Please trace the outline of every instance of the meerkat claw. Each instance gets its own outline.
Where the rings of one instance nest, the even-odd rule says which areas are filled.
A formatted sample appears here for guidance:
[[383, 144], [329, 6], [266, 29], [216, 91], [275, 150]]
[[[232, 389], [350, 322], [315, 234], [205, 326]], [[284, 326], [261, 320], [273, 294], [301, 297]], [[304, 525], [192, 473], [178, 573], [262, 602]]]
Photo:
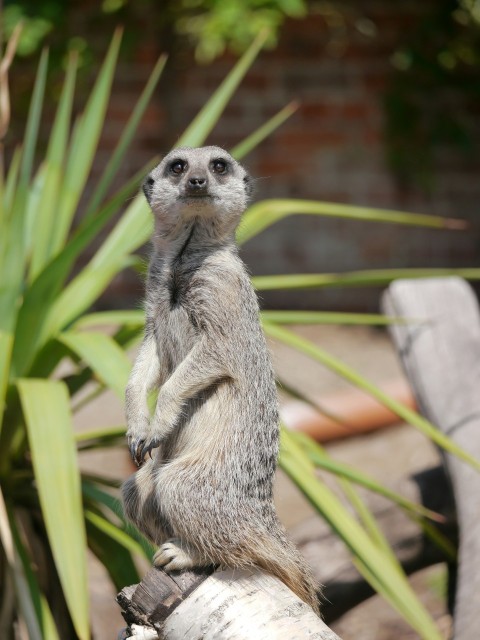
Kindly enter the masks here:
[[145, 441], [144, 439], [134, 438], [130, 435], [128, 439], [128, 444], [130, 453], [132, 460], [138, 465], [136, 466], [141, 466], [143, 459], [142, 452], [144, 445]]
[[161, 545], [159, 549], [155, 554], [153, 560], [154, 566], [161, 567], [167, 572], [177, 570], [182, 570], [191, 568], [195, 566], [195, 562], [188, 552], [179, 545], [175, 541], [171, 540]]
[[159, 447], [160, 442], [158, 439], [155, 438], [151, 440], [147, 446], [144, 446], [142, 453], [142, 459], [144, 459], [148, 454], [150, 457], [151, 460], [152, 458], [152, 450]]

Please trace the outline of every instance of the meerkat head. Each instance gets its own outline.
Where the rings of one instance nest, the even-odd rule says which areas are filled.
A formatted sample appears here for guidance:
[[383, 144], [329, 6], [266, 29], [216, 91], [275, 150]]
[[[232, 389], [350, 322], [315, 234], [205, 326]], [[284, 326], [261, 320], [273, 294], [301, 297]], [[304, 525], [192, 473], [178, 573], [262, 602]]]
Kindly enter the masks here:
[[251, 181], [244, 168], [223, 149], [215, 146], [198, 148], [178, 148], [171, 151], [147, 177], [143, 185], [143, 190], [161, 231], [173, 230], [191, 219], [204, 219], [218, 236], [228, 235], [234, 231], [246, 207], [251, 190]]

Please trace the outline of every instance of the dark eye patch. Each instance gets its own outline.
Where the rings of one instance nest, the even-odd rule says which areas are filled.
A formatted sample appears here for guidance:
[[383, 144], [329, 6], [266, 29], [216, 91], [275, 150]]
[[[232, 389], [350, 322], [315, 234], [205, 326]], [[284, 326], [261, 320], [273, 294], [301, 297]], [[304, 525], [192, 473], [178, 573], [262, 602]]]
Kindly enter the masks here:
[[216, 159], [211, 162], [211, 170], [215, 173], [219, 175], [224, 175], [229, 172], [228, 171], [228, 166], [229, 166], [227, 161], [220, 158]]
[[177, 159], [172, 162], [169, 166], [169, 171], [175, 175], [181, 175], [185, 170], [187, 166], [187, 164], [184, 160]]

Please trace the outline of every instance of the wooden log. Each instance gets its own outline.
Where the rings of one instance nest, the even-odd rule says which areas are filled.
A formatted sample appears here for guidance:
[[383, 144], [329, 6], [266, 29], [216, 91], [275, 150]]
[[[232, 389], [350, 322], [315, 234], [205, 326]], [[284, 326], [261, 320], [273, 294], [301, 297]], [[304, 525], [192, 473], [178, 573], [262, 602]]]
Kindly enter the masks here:
[[[480, 315], [477, 300], [470, 286], [459, 277], [422, 280], [400, 280], [391, 284], [384, 298], [383, 305], [385, 311], [394, 316], [403, 316], [420, 319], [418, 323], [392, 326], [391, 332], [422, 413], [454, 441], [476, 458], [480, 460]], [[454, 612], [454, 640], [470, 640], [478, 636], [480, 623], [479, 595], [480, 591], [480, 473], [455, 456], [447, 455], [446, 462], [453, 486], [459, 530], [459, 554], [457, 584]]]
[[117, 598], [129, 627], [118, 638], [132, 637], [145, 640], [160, 638], [168, 640], [340, 640], [312, 610], [275, 577], [260, 570], [220, 570], [211, 574], [195, 572], [178, 572], [168, 575], [161, 569], [153, 568], [147, 574], [140, 584], [123, 589]]

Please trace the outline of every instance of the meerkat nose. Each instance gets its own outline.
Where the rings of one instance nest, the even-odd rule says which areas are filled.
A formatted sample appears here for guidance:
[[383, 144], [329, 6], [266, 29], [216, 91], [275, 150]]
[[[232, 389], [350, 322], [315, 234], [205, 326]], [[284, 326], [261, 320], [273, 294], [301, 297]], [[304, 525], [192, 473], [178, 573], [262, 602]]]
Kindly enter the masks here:
[[154, 182], [155, 182], [153, 178], [151, 176], [147, 176], [142, 186], [143, 191], [148, 202], [150, 202], [151, 195], [153, 187]]
[[205, 177], [200, 177], [194, 176], [195, 177], [190, 177], [188, 181], [189, 188], [198, 189], [206, 188], [207, 180]]

